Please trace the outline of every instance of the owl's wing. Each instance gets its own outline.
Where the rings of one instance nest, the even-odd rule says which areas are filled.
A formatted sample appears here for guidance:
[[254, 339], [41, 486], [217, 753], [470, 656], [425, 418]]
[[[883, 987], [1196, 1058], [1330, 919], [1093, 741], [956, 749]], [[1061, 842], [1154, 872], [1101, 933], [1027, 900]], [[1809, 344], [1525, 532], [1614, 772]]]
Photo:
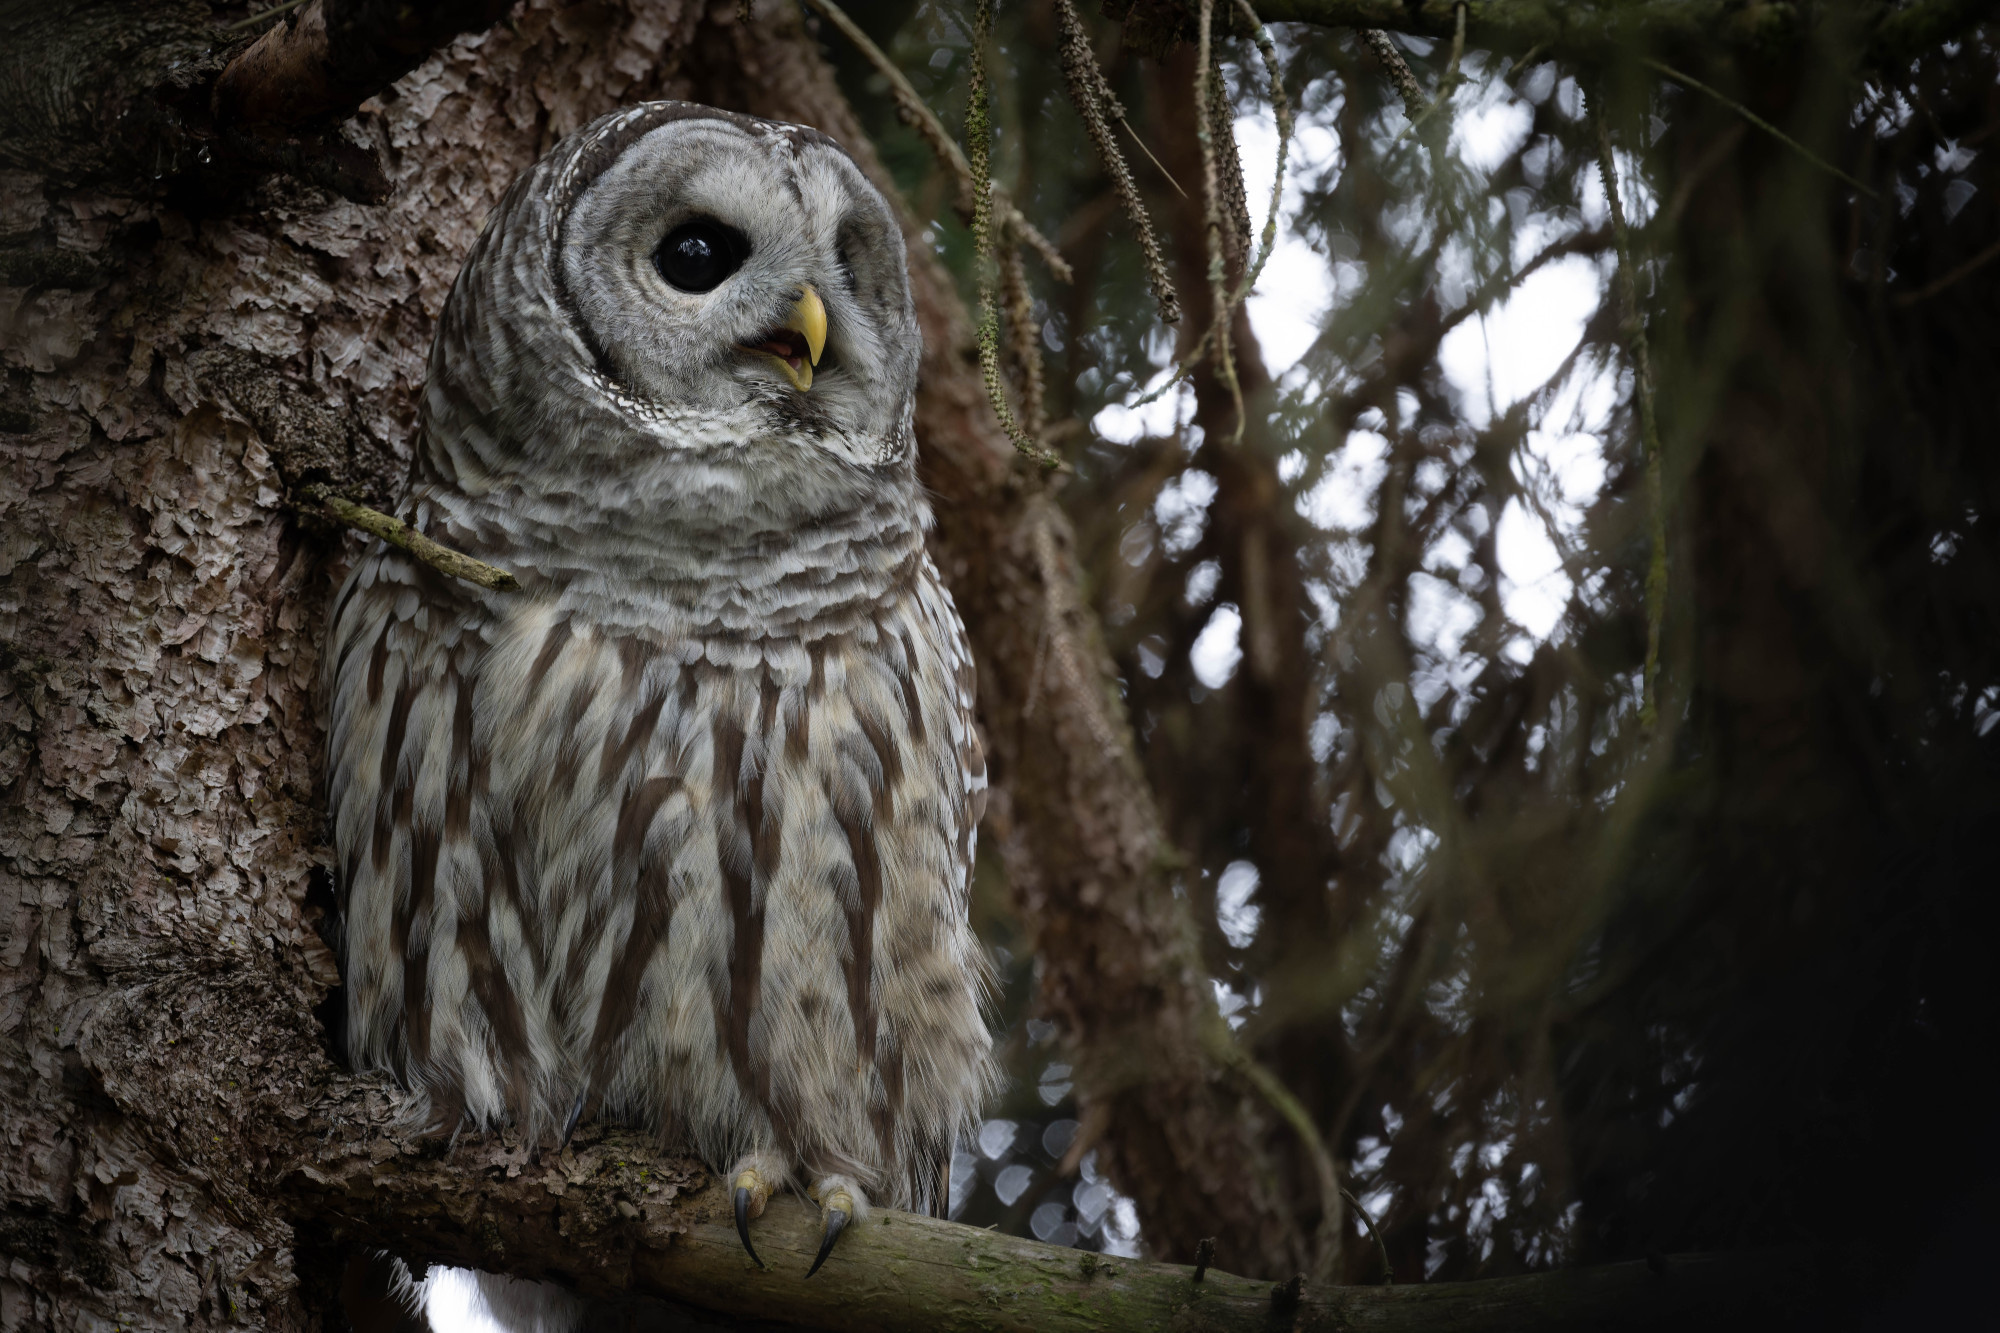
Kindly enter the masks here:
[[987, 806], [988, 780], [984, 751], [976, 723], [977, 672], [970, 641], [949, 594], [929, 557], [925, 556], [917, 586], [916, 606], [931, 641], [937, 645], [945, 669], [949, 672], [945, 708], [950, 741], [958, 761], [959, 808], [957, 814], [959, 889], [962, 908], [969, 893], [971, 871], [976, 851], [977, 828]]
[[358, 1068], [387, 1070], [433, 1095], [445, 1120], [467, 1105], [494, 1109], [524, 1100], [525, 1038], [521, 1010], [495, 962], [484, 911], [476, 908], [485, 878], [502, 879], [488, 823], [485, 762], [474, 748], [473, 689], [487, 647], [472, 593], [395, 552], [386, 550], [361, 561], [336, 602], [323, 682], [327, 705], [331, 831], [343, 893], [349, 1055]]
[[[970, 989], [975, 1010], [989, 1010], [995, 989], [985, 951], [969, 925], [969, 902], [979, 823], [986, 807], [988, 780], [984, 751], [976, 723], [977, 672], [969, 639], [949, 594], [927, 555], [915, 585], [914, 610], [924, 651], [911, 653], [913, 668], [919, 655], [932, 657], [932, 670], [914, 673], [929, 677], [933, 715], [941, 715], [953, 780], [945, 782], [945, 812], [955, 843], [951, 944], [944, 951], [960, 987]], [[951, 1161], [959, 1140], [971, 1133], [982, 1101], [996, 1089], [998, 1079], [982, 1017], [967, 1012], [955, 1024], [940, 1022], [923, 1037], [933, 1068], [953, 1075], [929, 1104], [934, 1120], [920, 1150], [909, 1161], [911, 1206], [941, 1218], [948, 1216]], [[947, 1006], [935, 1015], [940, 1019], [954, 1007]]]

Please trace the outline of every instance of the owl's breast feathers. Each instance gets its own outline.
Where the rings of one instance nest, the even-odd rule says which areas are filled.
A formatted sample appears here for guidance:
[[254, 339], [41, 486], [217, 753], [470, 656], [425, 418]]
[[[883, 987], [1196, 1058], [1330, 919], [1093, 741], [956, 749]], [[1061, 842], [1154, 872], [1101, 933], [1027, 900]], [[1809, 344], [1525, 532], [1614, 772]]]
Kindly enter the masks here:
[[716, 1162], [769, 1146], [814, 1171], [850, 1172], [892, 1205], [927, 1206], [942, 1187], [936, 1171], [993, 1081], [983, 1007], [987, 965], [967, 921], [968, 882], [986, 774], [972, 719], [974, 677], [961, 625], [920, 544], [898, 553], [877, 544], [856, 562], [771, 562], [714, 575], [715, 597], [676, 580], [613, 584], [557, 567], [518, 595], [480, 595], [386, 550], [363, 560], [336, 603], [326, 671], [332, 828], [344, 889], [350, 1048], [358, 1066], [391, 1069], [430, 1094], [443, 1119], [513, 1120], [543, 1134], [583, 1095], [602, 1115], [661, 1126]]

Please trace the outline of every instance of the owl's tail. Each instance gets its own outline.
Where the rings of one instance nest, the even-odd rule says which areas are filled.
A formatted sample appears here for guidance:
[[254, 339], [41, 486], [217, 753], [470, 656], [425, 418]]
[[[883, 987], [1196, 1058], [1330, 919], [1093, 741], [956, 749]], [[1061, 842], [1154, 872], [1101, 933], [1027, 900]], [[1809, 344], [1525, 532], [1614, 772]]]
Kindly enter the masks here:
[[580, 1297], [554, 1285], [464, 1269], [433, 1267], [419, 1288], [424, 1312], [434, 1333], [469, 1333], [497, 1328], [505, 1333], [576, 1333], [584, 1327], [589, 1307]]

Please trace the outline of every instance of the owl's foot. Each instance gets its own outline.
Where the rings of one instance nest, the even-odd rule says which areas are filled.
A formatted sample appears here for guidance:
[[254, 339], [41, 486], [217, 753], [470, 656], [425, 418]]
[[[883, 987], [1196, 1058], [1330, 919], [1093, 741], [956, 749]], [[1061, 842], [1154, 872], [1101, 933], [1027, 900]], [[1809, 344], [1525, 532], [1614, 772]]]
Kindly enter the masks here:
[[753, 1169], [737, 1174], [734, 1191], [734, 1213], [737, 1231], [747, 1253], [760, 1268], [765, 1267], [750, 1240], [748, 1222], [753, 1217], [761, 1215], [770, 1192], [769, 1187]]
[[821, 1205], [823, 1212], [823, 1237], [815, 1259], [806, 1276], [810, 1277], [817, 1273], [828, 1257], [839, 1235], [852, 1219], [866, 1214], [866, 1197], [858, 1183], [846, 1176], [835, 1175], [822, 1178], [809, 1191], [810, 1196]]
[[751, 1243], [748, 1223], [761, 1215], [781, 1175], [766, 1158], [754, 1152], [743, 1158], [731, 1173], [735, 1221], [739, 1236], [749, 1256], [761, 1268], [766, 1267]]

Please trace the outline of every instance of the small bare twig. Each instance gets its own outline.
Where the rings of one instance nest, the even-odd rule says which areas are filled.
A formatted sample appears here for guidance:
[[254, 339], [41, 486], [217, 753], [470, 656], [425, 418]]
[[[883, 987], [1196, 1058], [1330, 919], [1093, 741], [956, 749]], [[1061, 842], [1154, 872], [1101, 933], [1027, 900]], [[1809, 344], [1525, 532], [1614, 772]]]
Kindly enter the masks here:
[[302, 487], [299, 494], [336, 521], [383, 540], [445, 574], [493, 591], [514, 591], [520, 586], [514, 574], [438, 543], [394, 517], [342, 497], [321, 486]]
[[225, 26], [220, 31], [225, 34], [231, 34], [258, 26], [268, 20], [279, 16], [299, 7], [307, 0], [283, 0], [283, 2], [245, 19]]
[[1639, 718], [1649, 728], [1657, 722], [1657, 679], [1668, 575], [1661, 453], [1646, 332], [1639, 308], [1632, 247], [1620, 195], [1604, 97], [1600, 95], [1594, 112], [1600, 168], [1618, 257], [1617, 280], [1624, 323], [1634, 368], [1634, 391], [1639, 417], [1649, 515], [1651, 553], [1645, 584], [1647, 641]]
[[1344, 1184], [1341, 1188], [1342, 1196], [1353, 1208], [1362, 1221], [1370, 1237], [1375, 1241], [1384, 1271], [1384, 1285], [1394, 1285], [1393, 1271], [1386, 1244], [1369, 1212], [1363, 1207], [1353, 1193]]
[[1909, 306], [1934, 296], [1949, 288], [1986, 264], [2000, 257], [2000, 240], [1996, 240], [1993, 244], [1924, 287], [1914, 291], [1901, 293], [1894, 297], [1894, 303], [1900, 306]]
[[1121, 104], [1107, 109], [1114, 112], [1119, 123], [1125, 130], [1139, 149], [1156, 168], [1167, 182], [1184, 199], [1188, 198], [1187, 192], [1152, 152], [1143, 139], [1124, 116]]
[[1652, 57], [1642, 57], [1640, 63], [1669, 79], [1697, 92], [1707, 95], [1790, 148], [1809, 162], [1851, 185], [1869, 198], [1880, 198], [1877, 191], [1819, 156], [1770, 122], [1762, 118], [1741, 103]]

